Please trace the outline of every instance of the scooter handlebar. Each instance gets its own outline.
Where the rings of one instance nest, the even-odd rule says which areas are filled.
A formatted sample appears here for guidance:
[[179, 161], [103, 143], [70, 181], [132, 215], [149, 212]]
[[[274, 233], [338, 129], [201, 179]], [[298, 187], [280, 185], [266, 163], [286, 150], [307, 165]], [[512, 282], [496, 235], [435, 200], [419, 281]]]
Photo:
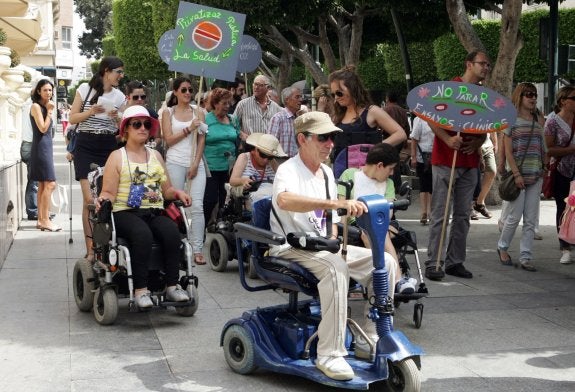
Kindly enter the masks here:
[[407, 210], [410, 204], [410, 200], [406, 199], [402, 199], [400, 200], [396, 200], [391, 203], [392, 204], [391, 208], [395, 210]]

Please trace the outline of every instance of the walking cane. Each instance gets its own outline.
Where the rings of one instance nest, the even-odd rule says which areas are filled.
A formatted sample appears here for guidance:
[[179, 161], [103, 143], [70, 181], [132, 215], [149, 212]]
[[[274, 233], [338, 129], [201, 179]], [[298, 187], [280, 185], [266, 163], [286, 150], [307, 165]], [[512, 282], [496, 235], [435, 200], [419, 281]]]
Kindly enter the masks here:
[[72, 231], [72, 193], [73, 195], [72, 188], [72, 183], [73, 179], [72, 174], [72, 160], [69, 160], [69, 204], [68, 208], [69, 212], [69, 244], [73, 244]]

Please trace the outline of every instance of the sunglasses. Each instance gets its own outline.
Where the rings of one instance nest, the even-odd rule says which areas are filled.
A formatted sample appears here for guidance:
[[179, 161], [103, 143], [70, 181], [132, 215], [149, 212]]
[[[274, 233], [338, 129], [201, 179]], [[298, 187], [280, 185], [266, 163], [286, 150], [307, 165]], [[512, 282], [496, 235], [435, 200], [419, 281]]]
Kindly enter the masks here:
[[274, 156], [263, 153], [262, 151], [258, 149], [257, 151], [259, 155], [261, 158], [270, 160], [274, 158]]
[[128, 124], [135, 129], [140, 129], [142, 125], [143, 125], [146, 130], [151, 130], [152, 128], [152, 122], [148, 120], [142, 121], [137, 120], [130, 123]]
[[537, 98], [538, 96], [539, 95], [535, 92], [529, 91], [522, 93], [523, 96], [531, 99], [532, 98]]
[[118, 69], [113, 69], [113, 72], [115, 72], [120, 75], [122, 75], [126, 72], [124, 70]]
[[333, 98], [337, 97], [341, 97], [339, 98], [343, 97], [344, 93], [342, 91], [338, 90], [336, 91], [334, 91], [336, 92], [331, 94]]
[[191, 94], [193, 92], [191, 88], [182, 87], [180, 90], [181, 93], [185, 94], [189, 92]]
[[[334, 142], [337, 134], [337, 132], [331, 132], [333, 133], [324, 134], [320, 134], [316, 135], [319, 142], [324, 143], [330, 140], [333, 142]], [[306, 131], [305, 135], [306, 137], [312, 135], [311, 133], [307, 133]]]
[[570, 100], [575, 101], [575, 96], [570, 96], [565, 98], [566, 100]]
[[134, 95], [130, 98], [133, 100], [145, 100], [147, 97], [147, 95], [143, 94], [145, 95]]

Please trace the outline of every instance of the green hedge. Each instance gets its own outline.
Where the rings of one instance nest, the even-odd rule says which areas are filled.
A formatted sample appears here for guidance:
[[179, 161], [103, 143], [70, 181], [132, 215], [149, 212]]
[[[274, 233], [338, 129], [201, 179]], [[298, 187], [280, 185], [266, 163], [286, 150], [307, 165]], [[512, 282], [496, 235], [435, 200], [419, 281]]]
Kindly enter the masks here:
[[[514, 73], [514, 80], [518, 82], [524, 81], [537, 82], [547, 82], [547, 62], [539, 59], [539, 22], [542, 17], [548, 17], [548, 10], [538, 10], [522, 14], [520, 22], [520, 30], [524, 41], [524, 45], [517, 58]], [[437, 38], [433, 44], [438, 80], [445, 80], [462, 73], [462, 61], [467, 53], [454, 34], [450, 33]], [[500, 28], [500, 21], [489, 21], [481, 20], [473, 22], [473, 26], [484, 45], [489, 55], [495, 60], [498, 52]], [[570, 44], [575, 44], [575, 9], [561, 9], [559, 13], [559, 45]]]
[[167, 65], [160, 59], [157, 49], [157, 41], [154, 35], [154, 30], [152, 24], [152, 5], [148, 2], [142, 2], [139, 0], [117, 0], [113, 2], [113, 28], [115, 39], [115, 47], [117, 55], [124, 61], [126, 73], [133, 79], [138, 79], [142, 80], [168, 77], [169, 73], [167, 69]]
[[[433, 44], [430, 42], [414, 42], [408, 44], [408, 50], [412, 71], [411, 77], [414, 85], [416, 85], [430, 81], [437, 80], [437, 72], [433, 55], [431, 49]], [[380, 44], [377, 49], [384, 59], [384, 64], [387, 77], [387, 83], [392, 85], [405, 84], [405, 69], [402, 58], [400, 48], [398, 44]]]

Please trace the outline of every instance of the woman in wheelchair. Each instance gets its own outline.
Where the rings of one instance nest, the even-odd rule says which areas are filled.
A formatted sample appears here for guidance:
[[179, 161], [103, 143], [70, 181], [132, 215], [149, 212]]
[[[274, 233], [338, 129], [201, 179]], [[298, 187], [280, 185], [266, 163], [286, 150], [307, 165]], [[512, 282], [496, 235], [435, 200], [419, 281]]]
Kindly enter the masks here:
[[251, 210], [251, 204], [264, 197], [271, 196], [272, 192], [272, 184], [279, 164], [274, 158], [284, 158], [288, 156], [283, 150], [277, 138], [271, 134], [253, 133], [246, 138], [246, 144], [250, 150], [239, 155], [234, 165], [231, 175], [229, 183], [237, 193], [250, 193], [248, 210]]
[[110, 200], [112, 204], [117, 235], [124, 238], [128, 241], [132, 258], [133, 278], [135, 293], [135, 302], [139, 308], [151, 308], [153, 304], [147, 287], [148, 269], [148, 259], [151, 254], [153, 238], [160, 243], [164, 254], [167, 288], [166, 297], [168, 301], [181, 302], [190, 300], [188, 294], [177, 285], [179, 274], [179, 256], [180, 234], [176, 223], [162, 214], [164, 200], [180, 200], [188, 207], [191, 203], [191, 197], [184, 192], [173, 187], [168, 177], [164, 162], [158, 151], [145, 147], [147, 140], [155, 135], [159, 128], [159, 122], [150, 116], [146, 108], [137, 105], [127, 108], [123, 115], [120, 127], [120, 135], [126, 142], [126, 146], [113, 152], [108, 159], [104, 168], [102, 190], [95, 203], [97, 212], [103, 200]]
[[[397, 149], [389, 144], [383, 143], [378, 143], [371, 148], [366, 157], [366, 164], [360, 168], [349, 168], [342, 173], [339, 180], [340, 183], [349, 183], [352, 187], [348, 196], [344, 185], [338, 185], [338, 197], [341, 199], [356, 199], [359, 197], [372, 194], [378, 194], [383, 195], [387, 200], [395, 200], [395, 186], [392, 178], [394, 170], [400, 159]], [[407, 294], [414, 293], [416, 289], [417, 281], [415, 278], [402, 277], [398, 261], [399, 259], [391, 239], [393, 234], [397, 234], [397, 230], [393, 225], [389, 225], [389, 233], [385, 240], [385, 251], [391, 254], [395, 260], [396, 274], [397, 279], [395, 293]], [[361, 235], [361, 240], [366, 248], [370, 248], [369, 240], [366, 234], [362, 230]], [[356, 219], [351, 219], [349, 223], [354, 224]]]

